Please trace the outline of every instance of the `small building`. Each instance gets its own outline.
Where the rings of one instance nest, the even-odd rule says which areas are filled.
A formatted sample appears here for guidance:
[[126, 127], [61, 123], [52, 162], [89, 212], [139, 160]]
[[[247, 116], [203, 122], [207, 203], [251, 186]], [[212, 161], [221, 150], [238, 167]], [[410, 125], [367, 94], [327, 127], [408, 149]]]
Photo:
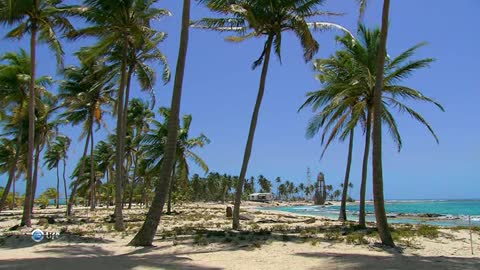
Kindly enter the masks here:
[[252, 201], [264, 202], [268, 202], [273, 200], [273, 194], [271, 193], [253, 193], [249, 195], [249, 200]]

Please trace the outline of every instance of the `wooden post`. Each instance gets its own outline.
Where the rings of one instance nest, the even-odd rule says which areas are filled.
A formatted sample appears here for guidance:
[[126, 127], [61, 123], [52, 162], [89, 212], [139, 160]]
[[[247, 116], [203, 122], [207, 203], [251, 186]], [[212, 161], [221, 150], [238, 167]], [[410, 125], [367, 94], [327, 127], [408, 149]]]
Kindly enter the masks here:
[[471, 249], [471, 254], [474, 255], [473, 247], [472, 232], [471, 220], [471, 216], [470, 215], [468, 216], [469, 224], [470, 235]]

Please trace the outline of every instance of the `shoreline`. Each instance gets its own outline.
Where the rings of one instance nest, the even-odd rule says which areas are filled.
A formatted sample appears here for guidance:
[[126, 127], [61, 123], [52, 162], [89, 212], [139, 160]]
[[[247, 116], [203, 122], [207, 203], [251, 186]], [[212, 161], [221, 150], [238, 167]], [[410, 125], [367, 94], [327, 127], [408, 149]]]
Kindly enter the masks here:
[[[416, 225], [424, 223], [435, 223], [427, 225], [447, 228], [452, 227], [468, 227], [468, 224], [461, 224], [463, 223], [467, 223], [468, 219], [468, 215], [459, 215], [430, 213], [427, 212], [423, 213], [401, 213], [387, 212], [387, 217], [392, 224], [405, 224]], [[337, 220], [330, 215], [325, 215], [325, 213], [319, 213], [313, 214], [289, 211], [288, 210], [262, 209], [263, 208], [277, 208], [306, 206], [315, 207], [328, 208], [334, 206], [340, 206], [340, 201], [328, 201], [328, 204], [324, 205], [314, 205], [312, 201], [302, 201], [300, 202], [273, 202], [267, 203], [245, 202], [250, 208], [252, 204], [256, 205], [256, 209], [262, 211], [268, 211], [274, 213], [282, 214], [287, 213], [301, 216], [318, 217], [333, 221]], [[479, 227], [480, 223], [479, 216], [472, 216], [472, 222], [471, 227]], [[358, 212], [347, 212], [347, 214], [358, 218]], [[347, 202], [347, 206], [352, 205], [358, 205], [358, 201], [354, 202]], [[367, 217], [371, 217], [374, 216], [374, 212], [367, 212]], [[416, 200], [413, 202], [420, 202], [424, 201], [429, 202], [432, 200]], [[358, 220], [352, 219], [351, 222], [358, 222]], [[365, 203], [369, 203], [373, 204], [372, 200]], [[375, 223], [375, 220], [367, 222]], [[397, 203], [397, 201], [391, 201], [389, 202]], [[460, 200], [464, 202], [468, 200]], [[441, 224], [434, 224], [436, 223], [443, 223]]]

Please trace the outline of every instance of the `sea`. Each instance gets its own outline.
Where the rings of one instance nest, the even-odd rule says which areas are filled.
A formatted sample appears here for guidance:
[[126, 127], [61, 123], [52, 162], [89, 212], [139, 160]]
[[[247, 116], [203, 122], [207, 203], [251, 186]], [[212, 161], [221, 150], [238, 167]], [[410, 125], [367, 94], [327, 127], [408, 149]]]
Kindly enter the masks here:
[[[480, 200], [390, 200], [385, 203], [388, 221], [392, 223], [424, 224], [451, 227], [454, 226], [469, 226], [469, 217], [472, 226], [480, 226]], [[272, 210], [312, 216], [321, 216], [336, 220], [338, 218], [340, 206], [315, 206], [262, 207], [261, 210]], [[358, 220], [359, 204], [347, 205], [347, 220]], [[366, 203], [366, 221], [375, 222], [374, 208], [372, 203]]]

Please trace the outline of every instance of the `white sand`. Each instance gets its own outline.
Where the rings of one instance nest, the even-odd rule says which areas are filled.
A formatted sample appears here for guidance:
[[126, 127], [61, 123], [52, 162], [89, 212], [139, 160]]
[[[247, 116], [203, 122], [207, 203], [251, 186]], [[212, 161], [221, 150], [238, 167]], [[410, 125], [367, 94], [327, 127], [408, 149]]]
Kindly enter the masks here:
[[[311, 234], [309, 239], [297, 233], [274, 232], [269, 236], [230, 237], [231, 241], [225, 241], [225, 237], [213, 237], [184, 235], [168, 236], [162, 239], [162, 231], [170, 231], [176, 227], [204, 227], [210, 231], [230, 228], [230, 220], [224, 218], [225, 205], [201, 203], [174, 207], [182, 214], [164, 217], [160, 225], [154, 248], [138, 248], [125, 246], [140, 226], [145, 209], [125, 210], [128, 229], [125, 233], [114, 232], [111, 225], [105, 225], [104, 219], [112, 210], [99, 210], [93, 214], [85, 210], [76, 210], [78, 219], [84, 219], [84, 224], [71, 225], [59, 224], [39, 226], [34, 224], [32, 228], [41, 228], [46, 231], [60, 231], [62, 228], [84, 236], [64, 236], [57, 240], [45, 241], [37, 244], [31, 240], [28, 234], [31, 228], [10, 233], [7, 229], [19, 222], [20, 212], [8, 217], [12, 212], [0, 213], [0, 255], [0, 269], [65, 269], [69, 270], [124, 269], [134, 270], [145, 269], [304, 269], [480, 269], [480, 234], [473, 233], [475, 255], [471, 255], [468, 230], [456, 231], [441, 229], [441, 236], [433, 240], [416, 236], [407, 245], [405, 240], [397, 244], [403, 249], [384, 249], [376, 246], [377, 239], [373, 236], [367, 239], [370, 243], [362, 245], [348, 244], [344, 241], [326, 241], [323, 233]], [[254, 221], [242, 221], [242, 227], [259, 231], [262, 228], [295, 228], [328, 227], [339, 223], [318, 218], [302, 217], [291, 214], [267, 213], [257, 211], [252, 207], [256, 204], [248, 204], [243, 214], [254, 217]], [[59, 215], [56, 221], [62, 221], [60, 217], [63, 213], [54, 209], [36, 211], [36, 217], [48, 215]]]

